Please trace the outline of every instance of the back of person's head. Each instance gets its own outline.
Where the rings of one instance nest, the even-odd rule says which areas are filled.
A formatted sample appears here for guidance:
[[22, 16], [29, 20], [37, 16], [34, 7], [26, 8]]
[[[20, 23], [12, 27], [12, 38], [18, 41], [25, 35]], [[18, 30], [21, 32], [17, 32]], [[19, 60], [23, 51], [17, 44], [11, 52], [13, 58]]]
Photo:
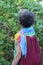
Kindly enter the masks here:
[[24, 28], [28, 28], [28, 27], [32, 26], [35, 20], [34, 14], [33, 13], [28, 11], [29, 10], [24, 9], [20, 11], [19, 14], [19, 22]]

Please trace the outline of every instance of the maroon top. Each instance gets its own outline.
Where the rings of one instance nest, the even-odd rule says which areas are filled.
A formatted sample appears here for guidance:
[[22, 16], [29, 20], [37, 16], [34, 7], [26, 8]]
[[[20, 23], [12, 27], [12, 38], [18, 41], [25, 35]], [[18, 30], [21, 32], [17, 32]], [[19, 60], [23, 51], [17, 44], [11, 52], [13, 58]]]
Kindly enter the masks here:
[[41, 65], [41, 57], [40, 48], [39, 44], [35, 35], [31, 37], [30, 36], [26, 36], [27, 42], [27, 53], [26, 57], [21, 56], [21, 58], [19, 64], [20, 65]]

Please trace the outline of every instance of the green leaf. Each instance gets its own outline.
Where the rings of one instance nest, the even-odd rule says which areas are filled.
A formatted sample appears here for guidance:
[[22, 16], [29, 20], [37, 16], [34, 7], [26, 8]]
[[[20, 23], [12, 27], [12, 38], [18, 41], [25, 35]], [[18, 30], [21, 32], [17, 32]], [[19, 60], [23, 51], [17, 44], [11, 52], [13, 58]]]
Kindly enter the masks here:
[[4, 41], [2, 40], [0, 40], [0, 45], [3, 44]]

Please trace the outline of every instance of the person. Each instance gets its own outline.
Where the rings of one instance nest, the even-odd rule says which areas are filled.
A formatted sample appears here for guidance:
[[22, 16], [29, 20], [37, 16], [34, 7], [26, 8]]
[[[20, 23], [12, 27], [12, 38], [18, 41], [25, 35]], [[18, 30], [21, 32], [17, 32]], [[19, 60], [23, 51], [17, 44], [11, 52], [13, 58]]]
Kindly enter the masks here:
[[19, 18], [19, 23], [21, 27], [20, 31], [15, 34], [15, 45], [16, 53], [12, 62], [12, 65], [41, 65], [41, 52], [39, 43], [37, 39], [37, 35], [36, 37], [35, 32], [33, 25], [35, 21], [35, 15], [31, 12], [29, 12], [29, 11], [25, 9], [20, 12], [19, 13], [18, 20]]

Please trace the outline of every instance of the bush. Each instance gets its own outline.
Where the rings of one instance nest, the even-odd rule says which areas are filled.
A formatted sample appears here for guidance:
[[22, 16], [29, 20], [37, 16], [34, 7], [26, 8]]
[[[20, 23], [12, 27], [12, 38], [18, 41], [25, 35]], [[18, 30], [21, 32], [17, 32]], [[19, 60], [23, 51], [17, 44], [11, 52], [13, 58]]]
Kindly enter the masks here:
[[35, 13], [36, 17], [36, 21], [34, 26], [36, 33], [37, 36], [41, 46], [43, 47], [43, 43], [42, 45], [43, 41], [43, 29], [42, 31], [43, 27], [43, 9], [39, 3], [38, 1], [34, 0], [28, 1], [30, 0], [17, 0], [19, 1], [15, 0], [0, 0], [0, 64], [3, 65], [10, 65], [12, 61], [13, 57], [14, 43], [14, 41], [11, 41], [11, 37], [14, 37], [14, 35], [20, 28], [19, 24], [18, 23], [18, 16], [17, 18], [18, 12], [18, 5], [20, 5], [24, 8], [25, 8], [34, 13]]

